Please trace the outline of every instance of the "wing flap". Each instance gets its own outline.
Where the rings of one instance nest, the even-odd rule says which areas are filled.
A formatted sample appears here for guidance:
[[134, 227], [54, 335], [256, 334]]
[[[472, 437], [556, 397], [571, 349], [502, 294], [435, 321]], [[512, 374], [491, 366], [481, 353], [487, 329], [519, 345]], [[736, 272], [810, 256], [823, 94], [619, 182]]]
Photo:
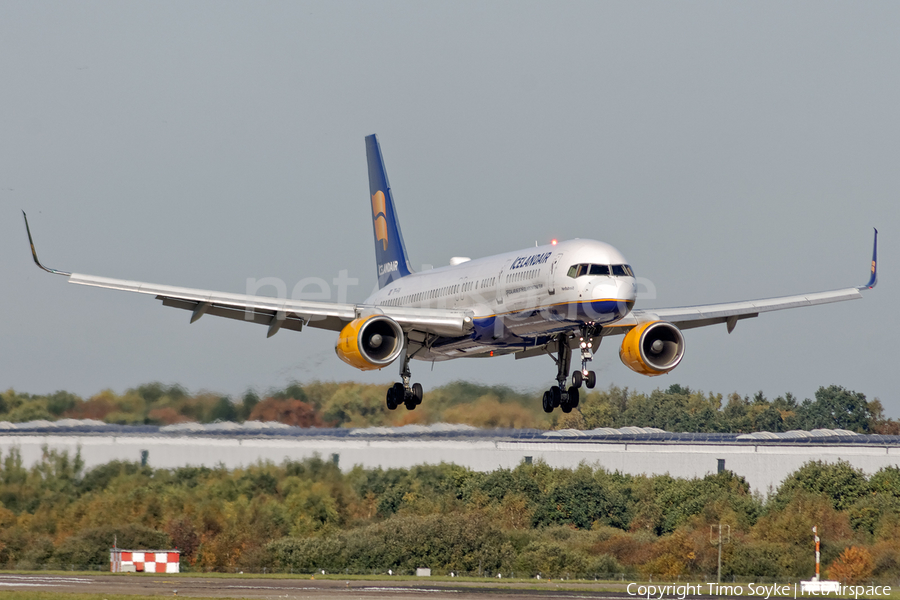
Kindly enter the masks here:
[[[245, 321], [252, 323], [271, 326], [273, 321], [277, 317], [277, 312], [252, 309], [246, 309], [238, 307], [219, 305], [211, 305], [205, 310], [204, 314]], [[168, 297], [158, 296], [164, 306], [194, 311], [198, 306], [197, 302]], [[301, 331], [305, 321], [302, 316], [291, 313], [287, 313], [279, 328]], [[323, 326], [320, 322], [317, 327], [327, 329], [340, 330], [345, 323], [335, 319], [335, 322], [332, 327]]]

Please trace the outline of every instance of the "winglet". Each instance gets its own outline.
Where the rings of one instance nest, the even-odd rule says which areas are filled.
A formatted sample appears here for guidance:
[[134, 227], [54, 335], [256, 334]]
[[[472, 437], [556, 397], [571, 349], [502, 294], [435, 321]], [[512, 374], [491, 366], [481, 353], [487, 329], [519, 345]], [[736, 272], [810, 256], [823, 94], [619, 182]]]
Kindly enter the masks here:
[[72, 273], [52, 269], [45, 267], [39, 260], [37, 255], [28, 223], [27, 216], [23, 209], [23, 216], [25, 221], [26, 229], [34, 261], [39, 268], [49, 273], [66, 276], [70, 276]]
[[873, 289], [877, 283], [877, 270], [876, 266], [877, 254], [877, 237], [878, 233], [877, 229], [874, 229], [873, 253], [872, 258], [870, 279], [866, 285], [859, 288], [860, 289]]

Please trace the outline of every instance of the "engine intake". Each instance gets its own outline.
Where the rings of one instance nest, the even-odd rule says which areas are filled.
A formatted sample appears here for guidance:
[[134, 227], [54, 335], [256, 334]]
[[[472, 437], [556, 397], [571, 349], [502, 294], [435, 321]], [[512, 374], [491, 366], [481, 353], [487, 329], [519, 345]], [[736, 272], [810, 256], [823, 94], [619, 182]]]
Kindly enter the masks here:
[[624, 339], [619, 353], [621, 361], [632, 370], [643, 375], [652, 376], [665, 374], [675, 368], [680, 362], [684, 353], [684, 339], [679, 329], [671, 323], [663, 321], [653, 321], [638, 325], [629, 331]]
[[384, 315], [373, 315], [368, 317], [359, 318], [346, 325], [340, 333], [335, 348], [336, 353], [341, 360], [360, 370], [371, 370], [380, 369], [388, 365], [398, 358], [403, 349], [404, 332], [396, 321]]

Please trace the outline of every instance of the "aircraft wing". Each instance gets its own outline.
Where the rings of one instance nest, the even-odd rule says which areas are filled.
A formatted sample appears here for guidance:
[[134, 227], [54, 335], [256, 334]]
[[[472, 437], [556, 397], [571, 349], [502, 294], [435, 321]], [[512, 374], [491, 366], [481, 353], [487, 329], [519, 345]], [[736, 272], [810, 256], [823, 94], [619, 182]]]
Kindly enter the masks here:
[[69, 283], [152, 295], [162, 301], [163, 305], [192, 311], [191, 323], [207, 314], [251, 322], [269, 326], [269, 337], [282, 328], [300, 331], [304, 325], [330, 330], [339, 331], [348, 323], [359, 317], [374, 314], [384, 314], [394, 319], [406, 330], [412, 329], [442, 335], [461, 335], [471, 320], [464, 311], [373, 306], [309, 301], [260, 296], [245, 295], [124, 280], [72, 273], [69, 277]]
[[806, 294], [736, 302], [669, 308], [633, 310], [628, 316], [609, 327], [604, 327], [603, 335], [624, 334], [638, 324], [650, 321], [662, 320], [670, 322], [680, 329], [688, 329], [726, 323], [728, 334], [732, 332], [738, 320], [757, 317], [760, 313], [857, 299], [862, 298], [861, 290], [874, 288], [877, 282], [877, 228], [874, 232], [873, 251], [869, 281], [863, 286]]
[[459, 336], [471, 327], [472, 320], [469, 312], [449, 309], [432, 309], [331, 303], [237, 294], [156, 284], [73, 273], [47, 268], [38, 260], [26, 219], [26, 226], [34, 260], [38, 267], [48, 272], [68, 277], [69, 283], [152, 295], [166, 306], [192, 311], [190, 322], [194, 322], [206, 314], [267, 325], [269, 338], [283, 328], [299, 331], [305, 326], [340, 331], [347, 324], [357, 318], [374, 314], [383, 314], [396, 320], [405, 331], [413, 330], [439, 335]]
[[747, 301], [669, 308], [635, 310], [622, 320], [609, 327], [604, 327], [604, 334], [609, 335], [623, 334], [638, 324], [649, 321], [664, 320], [672, 323], [681, 330], [725, 323], [729, 333], [733, 330], [738, 320], [757, 317], [760, 313], [862, 298], [860, 288], [854, 287], [838, 290]]

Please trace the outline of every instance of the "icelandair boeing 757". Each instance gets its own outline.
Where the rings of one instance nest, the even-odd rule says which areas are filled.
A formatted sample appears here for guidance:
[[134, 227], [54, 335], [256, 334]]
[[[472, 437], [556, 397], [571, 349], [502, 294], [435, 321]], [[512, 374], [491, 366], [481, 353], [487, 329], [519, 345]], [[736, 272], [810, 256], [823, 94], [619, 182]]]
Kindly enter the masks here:
[[[646, 310], [634, 310], [637, 293], [634, 269], [617, 249], [603, 242], [577, 239], [473, 260], [456, 257], [447, 266], [415, 274], [410, 266], [377, 136], [365, 137], [379, 290], [361, 304], [343, 304], [234, 294], [69, 273], [44, 267], [38, 259], [26, 218], [26, 227], [35, 263], [46, 271], [67, 277], [70, 283], [153, 295], [167, 306], [191, 311], [191, 324], [206, 314], [254, 322], [268, 327], [268, 337], [283, 329], [299, 331], [306, 326], [339, 331], [335, 350], [340, 359], [361, 370], [382, 369], [398, 360], [401, 380], [387, 390], [386, 406], [393, 411], [402, 403], [410, 411], [423, 401], [423, 389], [420, 383], [411, 383], [410, 360], [440, 361], [464, 357], [489, 357], [514, 354], [516, 359], [548, 355], [556, 362], [556, 384], [543, 394], [543, 409], [548, 413], [559, 407], [566, 413], [579, 405], [579, 388], [596, 386], [595, 372], [587, 368], [602, 337], [624, 335], [619, 353], [621, 361], [632, 370], [647, 376], [663, 375], [678, 366], [686, 350], [682, 330], [724, 323], [730, 334], [738, 321], [769, 311], [858, 299], [861, 291], [876, 286], [877, 229], [874, 237], [870, 279], [866, 285], [810, 294], [718, 304]], [[573, 350], [580, 357], [581, 367], [570, 374]]]

